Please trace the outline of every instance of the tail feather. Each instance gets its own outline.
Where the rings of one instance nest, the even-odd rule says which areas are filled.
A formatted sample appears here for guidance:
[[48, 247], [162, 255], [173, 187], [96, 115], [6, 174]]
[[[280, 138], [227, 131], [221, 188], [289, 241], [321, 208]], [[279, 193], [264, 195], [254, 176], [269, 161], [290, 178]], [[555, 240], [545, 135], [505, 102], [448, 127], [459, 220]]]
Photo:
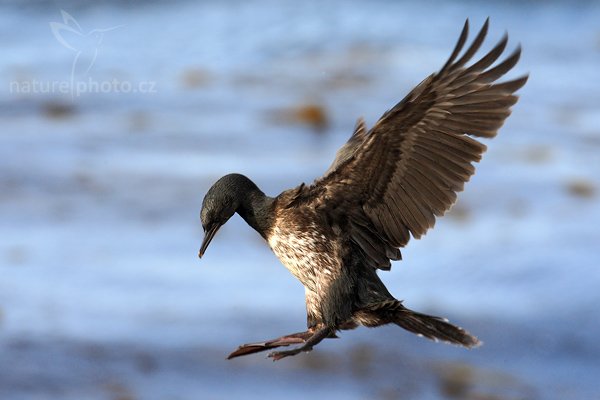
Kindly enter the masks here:
[[393, 322], [399, 326], [415, 334], [434, 340], [439, 340], [471, 348], [479, 346], [481, 343], [477, 338], [461, 328], [450, 323], [446, 319], [415, 312], [402, 306], [401, 308], [396, 311], [395, 318]]

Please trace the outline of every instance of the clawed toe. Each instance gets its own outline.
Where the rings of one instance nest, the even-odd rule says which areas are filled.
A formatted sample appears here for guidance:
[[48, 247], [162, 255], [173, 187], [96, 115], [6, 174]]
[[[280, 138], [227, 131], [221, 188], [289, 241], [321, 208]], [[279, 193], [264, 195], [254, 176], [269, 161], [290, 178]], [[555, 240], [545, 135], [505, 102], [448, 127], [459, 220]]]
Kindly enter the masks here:
[[279, 338], [264, 342], [242, 345], [228, 356], [228, 359], [259, 352], [266, 350], [284, 346], [288, 346], [294, 344], [303, 344], [302, 346], [286, 351], [278, 351], [269, 353], [268, 357], [276, 361], [289, 356], [293, 356], [303, 352], [311, 351], [313, 347], [327, 337], [335, 337], [335, 331], [328, 327], [323, 327], [315, 331], [306, 331], [284, 336]]
[[304, 345], [306, 346], [302, 346], [289, 350], [272, 352], [268, 354], [268, 357], [273, 359], [273, 361], [277, 361], [283, 358], [290, 356], [294, 356], [302, 352], [308, 352], [312, 351], [312, 346], [308, 346]]
[[303, 344], [313, 333], [306, 331], [308, 332], [301, 332], [288, 335], [275, 339], [270, 340], [263, 342], [245, 344], [240, 346], [226, 358], [230, 359], [255, 353], [279, 347], [292, 345], [293, 344]]
[[[268, 354], [268, 357], [273, 359], [273, 361], [277, 361], [289, 356], [293, 356], [298, 354], [303, 350], [299, 349], [292, 349], [292, 350], [272, 352]], [[309, 350], [304, 350], [307, 351], [311, 351]]]
[[227, 357], [227, 359], [230, 359], [245, 355], [251, 354], [269, 349], [271, 347], [268, 347], [264, 344], [260, 344], [256, 343], [258, 344], [247, 344], [240, 346]]

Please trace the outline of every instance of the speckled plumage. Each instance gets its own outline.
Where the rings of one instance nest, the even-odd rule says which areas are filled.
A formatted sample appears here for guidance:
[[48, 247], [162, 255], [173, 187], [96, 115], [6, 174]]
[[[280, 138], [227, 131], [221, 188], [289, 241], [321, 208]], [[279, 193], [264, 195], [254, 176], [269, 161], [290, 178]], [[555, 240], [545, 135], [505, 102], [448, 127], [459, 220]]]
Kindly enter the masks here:
[[320, 324], [348, 327], [354, 327], [367, 321], [366, 311], [370, 305], [379, 304], [388, 300], [395, 300], [385, 287], [373, 269], [364, 268], [364, 258], [348, 233], [348, 222], [341, 218], [329, 222], [327, 208], [315, 206], [311, 204], [294, 204], [296, 197], [301, 191], [295, 189], [282, 193], [276, 200], [275, 217], [267, 234], [267, 242], [282, 263], [305, 287], [308, 328], [314, 328]]
[[293, 344], [302, 344], [291, 350], [274, 352], [269, 355], [275, 360], [310, 350], [323, 339], [335, 337], [337, 331], [355, 328], [360, 325], [371, 327], [392, 323], [419, 335], [468, 347], [479, 345], [478, 339], [444, 319], [411, 311], [391, 295], [377, 274], [377, 270], [390, 270], [392, 261], [401, 259], [400, 249], [413, 237], [418, 240], [450, 208], [474, 171], [473, 163], [479, 161], [486, 147], [472, 137], [494, 137], [510, 113], [510, 107], [518, 101], [514, 92], [525, 84], [527, 76], [500, 84], [494, 82], [516, 65], [520, 55], [520, 48], [494, 67], [490, 67], [504, 51], [507, 41], [506, 36], [478, 62], [466, 66], [481, 45], [487, 33], [488, 21], [459, 59], [468, 34], [468, 20], [452, 54], [439, 72], [428, 77], [391, 109], [369, 131], [360, 119], [351, 138], [338, 152], [334, 161], [325, 174], [311, 185], [302, 184], [273, 198], [265, 195], [248, 177], [237, 174], [226, 175], [215, 183], [204, 198], [201, 217], [206, 234], [199, 253], [201, 257], [217, 230], [236, 212], [264, 238], [282, 263], [305, 286], [308, 330], [259, 343], [243, 345], [231, 354], [230, 358]]

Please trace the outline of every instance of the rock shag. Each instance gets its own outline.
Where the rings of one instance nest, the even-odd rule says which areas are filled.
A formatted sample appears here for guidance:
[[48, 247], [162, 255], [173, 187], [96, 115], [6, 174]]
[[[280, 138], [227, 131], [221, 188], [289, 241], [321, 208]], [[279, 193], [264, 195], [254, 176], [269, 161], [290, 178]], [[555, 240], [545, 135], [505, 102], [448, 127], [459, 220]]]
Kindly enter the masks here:
[[225, 175], [212, 186], [202, 202], [201, 219], [205, 234], [199, 253], [201, 258], [218, 230], [236, 212], [263, 237], [282, 263], [305, 287], [308, 330], [257, 343], [243, 345], [230, 354], [230, 358], [284, 346], [299, 345], [292, 349], [272, 352], [268, 356], [276, 360], [310, 350], [324, 339], [337, 337], [336, 332], [361, 326], [374, 327], [392, 323], [421, 336], [471, 348], [481, 343], [475, 336], [441, 318], [412, 311], [391, 295], [378, 276], [377, 270], [390, 270], [392, 260], [401, 260], [400, 250], [413, 237], [418, 240], [452, 205], [475, 170], [473, 164], [480, 160], [487, 147], [474, 138], [494, 138], [518, 99], [514, 93], [526, 83], [528, 76], [499, 83], [495, 82], [513, 68], [520, 58], [520, 46], [505, 59], [493, 66], [505, 49], [508, 38], [506, 34], [493, 49], [476, 62], [469, 63], [487, 36], [488, 20], [464, 52], [469, 26], [467, 19], [453, 52], [443, 67], [416, 86], [405, 98], [384, 114], [370, 130], [360, 118], [350, 139], [338, 152], [332, 164], [323, 176], [310, 185], [303, 184], [273, 197], [266, 196], [249, 178], [239, 174]]

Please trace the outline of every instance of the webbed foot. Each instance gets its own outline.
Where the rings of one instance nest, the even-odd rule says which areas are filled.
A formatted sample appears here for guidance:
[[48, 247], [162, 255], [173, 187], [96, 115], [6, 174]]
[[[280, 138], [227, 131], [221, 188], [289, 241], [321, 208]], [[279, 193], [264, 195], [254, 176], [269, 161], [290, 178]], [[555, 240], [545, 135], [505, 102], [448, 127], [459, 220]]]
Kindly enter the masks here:
[[303, 345], [291, 350], [273, 352], [268, 355], [268, 357], [273, 359], [273, 361], [277, 361], [283, 358], [296, 355], [302, 352], [308, 352], [312, 350], [314, 346], [321, 342], [324, 339], [328, 337], [335, 337], [335, 330], [329, 327], [322, 327], [311, 334], [311, 336], [305, 340]]
[[303, 343], [308, 339], [313, 336], [313, 332], [309, 331], [304, 332], [300, 332], [287, 335], [274, 339], [263, 342], [245, 344], [240, 346], [226, 358], [230, 359], [263, 351], [283, 346], [288, 346], [294, 344], [299, 344]]

